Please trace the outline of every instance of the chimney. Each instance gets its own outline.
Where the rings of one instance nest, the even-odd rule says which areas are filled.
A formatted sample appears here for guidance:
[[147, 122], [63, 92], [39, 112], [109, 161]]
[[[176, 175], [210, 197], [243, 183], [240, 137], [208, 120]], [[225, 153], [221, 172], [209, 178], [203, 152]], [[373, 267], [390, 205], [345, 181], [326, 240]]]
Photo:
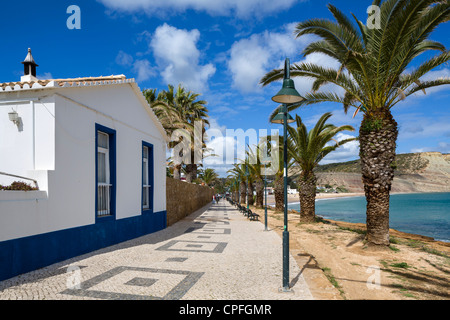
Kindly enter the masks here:
[[25, 59], [22, 63], [23, 65], [24, 63], [24, 76], [21, 77], [21, 82], [26, 82], [35, 81], [39, 80], [36, 77], [36, 67], [38, 66], [35, 62], [32, 55], [31, 50], [29, 47], [28, 52], [28, 53]]

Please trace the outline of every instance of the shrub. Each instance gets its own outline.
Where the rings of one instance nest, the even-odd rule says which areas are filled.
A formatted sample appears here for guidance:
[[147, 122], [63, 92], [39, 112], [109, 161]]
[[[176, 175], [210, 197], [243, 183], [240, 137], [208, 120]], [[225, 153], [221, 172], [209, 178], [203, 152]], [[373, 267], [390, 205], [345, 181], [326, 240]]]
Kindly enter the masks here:
[[34, 187], [29, 184], [25, 183], [26, 182], [14, 181], [10, 186], [6, 186], [0, 185], [0, 190], [15, 191], [33, 191], [38, 189]]

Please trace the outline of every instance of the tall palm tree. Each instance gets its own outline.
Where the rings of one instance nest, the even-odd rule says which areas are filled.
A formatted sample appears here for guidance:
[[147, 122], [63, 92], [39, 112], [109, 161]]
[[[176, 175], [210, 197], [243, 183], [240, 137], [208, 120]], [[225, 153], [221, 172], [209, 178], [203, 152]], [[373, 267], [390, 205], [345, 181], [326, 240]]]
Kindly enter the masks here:
[[[143, 94], [150, 106], [161, 123], [168, 137], [170, 137], [176, 129], [181, 129], [186, 127], [186, 123], [179, 111], [174, 106], [172, 102], [169, 98], [173, 96], [173, 86], [170, 86], [168, 91], [163, 90], [157, 94], [156, 89], [144, 89]], [[181, 179], [182, 164], [171, 161], [170, 164], [173, 178], [177, 180]], [[171, 141], [167, 144], [169, 148], [172, 148], [181, 141]]]
[[254, 149], [250, 148], [247, 152], [247, 156], [249, 160], [249, 170], [253, 178], [255, 186], [256, 195], [255, 204], [256, 208], [263, 208], [264, 204], [264, 194], [263, 169], [264, 165], [261, 162], [261, 153], [260, 146], [256, 145]]
[[245, 170], [245, 177], [247, 185], [247, 201], [248, 205], [253, 205], [254, 203], [254, 194], [253, 196], [254, 190], [255, 174], [251, 167], [250, 159], [247, 156], [244, 162]]
[[[185, 164], [186, 179], [189, 183], [197, 178], [198, 163], [195, 162], [196, 158], [203, 157], [204, 153], [209, 151], [206, 147], [204, 140], [205, 125], [209, 125], [208, 114], [208, 110], [206, 107], [207, 102], [203, 100], [196, 100], [201, 95], [188, 91], [179, 84], [176, 92], [173, 85], [168, 85], [168, 89], [160, 92], [156, 95], [156, 89], [148, 89], [143, 91], [144, 95], [165, 129], [167, 133], [170, 137], [176, 129], [184, 129], [191, 137], [191, 141], [189, 141], [190, 155], [190, 163]], [[183, 164], [177, 162], [174, 167], [174, 178], [179, 179]], [[195, 129], [195, 122], [201, 122], [201, 137], [197, 137], [194, 133]], [[169, 147], [172, 148], [182, 141], [180, 140], [170, 142]], [[202, 140], [194, 141], [195, 138]], [[183, 157], [182, 153], [177, 156]]]
[[[272, 163], [271, 167], [276, 169], [273, 174], [274, 178], [274, 187], [275, 209], [277, 211], [284, 211], [284, 136], [278, 136], [278, 141], [272, 141], [267, 137], [262, 137], [260, 144], [266, 144], [267, 153], [271, 155], [272, 160], [276, 163]], [[294, 163], [292, 155], [288, 150], [287, 168], [288, 170], [292, 167]], [[274, 154], [277, 150], [279, 154]]]
[[225, 184], [225, 185], [228, 189], [230, 193], [231, 199], [234, 201], [239, 201], [239, 186], [238, 177], [234, 174], [229, 174], [226, 179]]
[[[191, 143], [190, 141], [191, 156], [190, 163], [186, 164], [186, 181], [191, 182], [197, 178], [198, 163], [196, 163], [196, 158], [203, 158], [203, 152], [207, 150], [205, 142], [203, 137], [205, 132], [205, 125], [209, 125], [208, 109], [206, 107], [207, 102], [203, 100], [196, 100], [200, 95], [190, 91], [186, 92], [185, 89], [179, 86], [175, 96], [175, 108], [179, 111], [186, 123], [186, 128], [191, 134]], [[197, 137], [194, 132], [196, 122], [201, 122], [201, 136]], [[199, 141], [195, 141], [194, 139], [200, 139]]]
[[215, 170], [211, 168], [207, 168], [205, 169], [200, 171], [199, 174], [199, 179], [203, 182], [208, 186], [211, 186], [219, 177], [219, 176]]
[[164, 98], [164, 91], [159, 93], [157, 96], [156, 89], [144, 89], [143, 94], [150, 106], [161, 123], [166, 132], [166, 134], [170, 137], [174, 130], [185, 127], [185, 124], [178, 110], [168, 103]]
[[[331, 113], [324, 113], [312, 130], [308, 131], [301, 118], [297, 115], [296, 120], [297, 129], [288, 125], [288, 150], [292, 157], [294, 162], [301, 170], [298, 181], [301, 215], [302, 222], [315, 222], [315, 209], [316, 187], [317, 178], [314, 173], [315, 168], [327, 155], [346, 143], [356, 140], [356, 138], [345, 139], [339, 142], [333, 139], [338, 133], [346, 130], [354, 132], [354, 128], [348, 125], [337, 127], [332, 124], [326, 123], [332, 115]], [[330, 145], [334, 140], [334, 144]]]
[[247, 184], [246, 182], [247, 180], [245, 163], [236, 163], [238, 164], [233, 164], [233, 168], [227, 171], [230, 175], [234, 176], [239, 182], [239, 196], [241, 205], [246, 203]]
[[[370, 245], [389, 246], [389, 197], [394, 174], [394, 166], [396, 143], [398, 135], [398, 126], [391, 112], [393, 107], [414, 93], [438, 86], [450, 84], [450, 78], [442, 78], [424, 81], [423, 76], [449, 61], [450, 53], [443, 44], [429, 39], [432, 32], [441, 24], [448, 21], [450, 16], [450, 5], [448, 1], [434, 0], [418, 0], [414, 1], [402, 0], [375, 0], [372, 4], [380, 7], [380, 28], [370, 28], [353, 16], [354, 22], [334, 6], [327, 5], [336, 21], [324, 19], [311, 19], [298, 24], [295, 32], [297, 37], [310, 34], [322, 38], [308, 45], [302, 53], [306, 56], [315, 53], [324, 54], [339, 61], [341, 67], [337, 70], [309, 63], [291, 65], [291, 76], [314, 78], [313, 91], [305, 96], [305, 100], [298, 104], [290, 106], [289, 111], [301, 106], [325, 102], [337, 102], [343, 104], [346, 113], [351, 107], [355, 108], [354, 116], [359, 112], [364, 113], [359, 133], [362, 176], [367, 204], [366, 212], [367, 240]], [[261, 81], [264, 86], [283, 77], [283, 69], [270, 71]], [[343, 96], [330, 92], [316, 92], [326, 83], [334, 84], [346, 91]], [[430, 51], [438, 51], [436, 55], [422, 63], [416, 68], [411, 67], [415, 58]]]

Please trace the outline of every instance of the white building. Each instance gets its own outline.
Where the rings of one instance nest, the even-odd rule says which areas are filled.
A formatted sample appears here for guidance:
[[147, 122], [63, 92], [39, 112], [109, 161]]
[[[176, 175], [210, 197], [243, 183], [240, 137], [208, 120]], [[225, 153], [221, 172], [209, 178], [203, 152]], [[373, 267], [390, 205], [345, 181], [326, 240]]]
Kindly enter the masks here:
[[165, 159], [167, 138], [163, 128], [146, 101], [135, 81], [124, 76], [47, 80], [36, 80], [36, 66], [30, 51], [25, 61], [25, 75], [20, 81], [0, 84], [0, 173], [0, 184], [6, 185], [16, 180], [29, 181], [17, 178], [19, 176], [35, 180], [39, 187], [39, 191], [0, 191], [0, 280], [101, 248], [166, 228], [166, 182]]
[[287, 190], [288, 194], [294, 194], [292, 195], [298, 194], [298, 193], [297, 189], [291, 189], [290, 186], [287, 186]]

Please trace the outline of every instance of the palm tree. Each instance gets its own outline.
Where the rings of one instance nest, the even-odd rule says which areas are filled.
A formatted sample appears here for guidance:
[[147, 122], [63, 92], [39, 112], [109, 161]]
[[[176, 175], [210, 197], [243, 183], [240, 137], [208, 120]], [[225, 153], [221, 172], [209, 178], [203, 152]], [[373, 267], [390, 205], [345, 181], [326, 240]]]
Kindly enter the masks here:
[[200, 171], [199, 174], [199, 179], [203, 182], [208, 186], [211, 186], [219, 177], [219, 176], [215, 170], [210, 168], [206, 168], [206, 169]]
[[[296, 117], [296, 122], [297, 128], [288, 126], [289, 137], [288, 140], [288, 150], [293, 158], [295, 164], [302, 168], [298, 180], [301, 214], [302, 221], [311, 222], [315, 222], [315, 209], [316, 187], [317, 178], [314, 173], [315, 167], [331, 152], [346, 143], [356, 140], [356, 138], [347, 139], [337, 142], [334, 138], [338, 133], [347, 130], [354, 131], [353, 127], [347, 125], [338, 127], [325, 123], [333, 115], [330, 113], [325, 113], [318, 121], [314, 128], [308, 132], [307, 128], [298, 115]], [[329, 145], [333, 140], [336, 144]]]
[[156, 95], [156, 89], [144, 89], [143, 94], [150, 106], [161, 123], [166, 132], [166, 134], [170, 137], [174, 130], [184, 127], [184, 122], [179, 111], [167, 102], [164, 98], [164, 91]]
[[[184, 129], [191, 138], [189, 143], [190, 153], [190, 163], [185, 164], [186, 178], [186, 182], [191, 182], [197, 178], [198, 163], [195, 162], [196, 158], [203, 157], [204, 153], [209, 151], [206, 147], [204, 140], [205, 125], [209, 125], [208, 117], [208, 110], [206, 107], [207, 102], [203, 100], [196, 100], [201, 95], [188, 91], [180, 85], [175, 92], [173, 85], [168, 85], [168, 90], [163, 90], [156, 95], [156, 89], [148, 89], [143, 91], [144, 95], [169, 136], [177, 129]], [[195, 123], [198, 121], [202, 123], [201, 141], [193, 141], [197, 137], [194, 133], [195, 129]], [[183, 163], [176, 163], [174, 167], [174, 179], [180, 179]], [[180, 140], [170, 142], [169, 147], [172, 148], [182, 141]], [[183, 153], [176, 156], [183, 157]]]
[[[196, 100], [200, 95], [190, 91], [186, 93], [185, 89], [179, 86], [175, 97], [175, 107], [180, 113], [186, 124], [186, 128], [192, 135], [190, 146], [191, 150], [191, 159], [190, 163], [186, 164], [186, 181], [191, 182], [197, 178], [198, 163], [196, 163], [196, 158], [203, 157], [203, 152], [207, 150], [203, 137], [205, 130], [205, 125], [209, 125], [208, 117], [208, 110], [206, 107], [207, 102], [203, 100]], [[194, 132], [195, 128], [195, 122], [202, 122], [201, 133], [201, 137], [196, 137]], [[200, 138], [200, 141], [193, 141], [197, 138]], [[199, 144], [201, 148], [197, 148]]]
[[[276, 172], [273, 173], [274, 179], [274, 187], [275, 209], [277, 211], [284, 211], [284, 146], [284, 139], [282, 136], [278, 136], [278, 141], [273, 141], [269, 140], [269, 137], [261, 137], [261, 144], [266, 144], [266, 148], [267, 152], [271, 155], [272, 159], [276, 163], [272, 164], [272, 168], [276, 168]], [[287, 169], [289, 170], [294, 164], [292, 155], [288, 149]], [[277, 150], [279, 154], [274, 154]]]
[[237, 176], [232, 174], [231, 174], [227, 176], [227, 178], [225, 184], [228, 188], [231, 195], [231, 199], [234, 201], [239, 201], [239, 180]]
[[[389, 199], [394, 170], [395, 151], [398, 134], [398, 126], [390, 110], [400, 102], [416, 92], [441, 85], [450, 84], [450, 78], [442, 78], [424, 81], [420, 79], [430, 71], [448, 62], [450, 58], [450, 54], [443, 44], [429, 39], [430, 35], [440, 24], [448, 21], [450, 16], [450, 5], [448, 1], [434, 0], [418, 0], [414, 1], [400, 0], [375, 0], [372, 4], [380, 7], [380, 28], [370, 28], [353, 16], [355, 23], [334, 6], [328, 5], [329, 10], [335, 18], [336, 22], [325, 19], [312, 19], [299, 23], [296, 28], [296, 37], [312, 34], [322, 38], [308, 45], [302, 53], [306, 56], [315, 53], [324, 54], [337, 60], [341, 66], [338, 70], [308, 63], [291, 65], [291, 76], [314, 78], [313, 91], [305, 96], [305, 100], [298, 104], [290, 106], [289, 111], [302, 106], [325, 102], [337, 102], [343, 104], [346, 113], [352, 106], [356, 109], [354, 113], [363, 112], [363, 118], [359, 133], [362, 176], [367, 204], [366, 212], [367, 220], [367, 240], [370, 245], [389, 246]], [[261, 81], [264, 86], [283, 77], [283, 69], [270, 71]], [[346, 91], [343, 96], [330, 92], [316, 92], [326, 83], [334, 84]], [[436, 55], [422, 63], [416, 68], [411, 68], [415, 58], [430, 51], [439, 51]]]
[[[261, 162], [261, 154], [260, 145], [256, 145], [254, 151], [251, 147], [247, 152], [247, 156], [249, 160], [249, 171], [252, 177], [255, 185], [256, 197], [255, 204], [256, 208], [263, 208], [264, 204], [264, 194], [263, 169], [264, 165]], [[252, 194], [253, 196], [253, 189]]]
[[238, 164], [233, 164], [233, 168], [227, 171], [230, 175], [237, 179], [238, 179], [239, 183], [240, 203], [245, 205], [246, 201], [247, 185], [246, 180], [247, 182], [246, 170], [245, 163], [236, 163]]

